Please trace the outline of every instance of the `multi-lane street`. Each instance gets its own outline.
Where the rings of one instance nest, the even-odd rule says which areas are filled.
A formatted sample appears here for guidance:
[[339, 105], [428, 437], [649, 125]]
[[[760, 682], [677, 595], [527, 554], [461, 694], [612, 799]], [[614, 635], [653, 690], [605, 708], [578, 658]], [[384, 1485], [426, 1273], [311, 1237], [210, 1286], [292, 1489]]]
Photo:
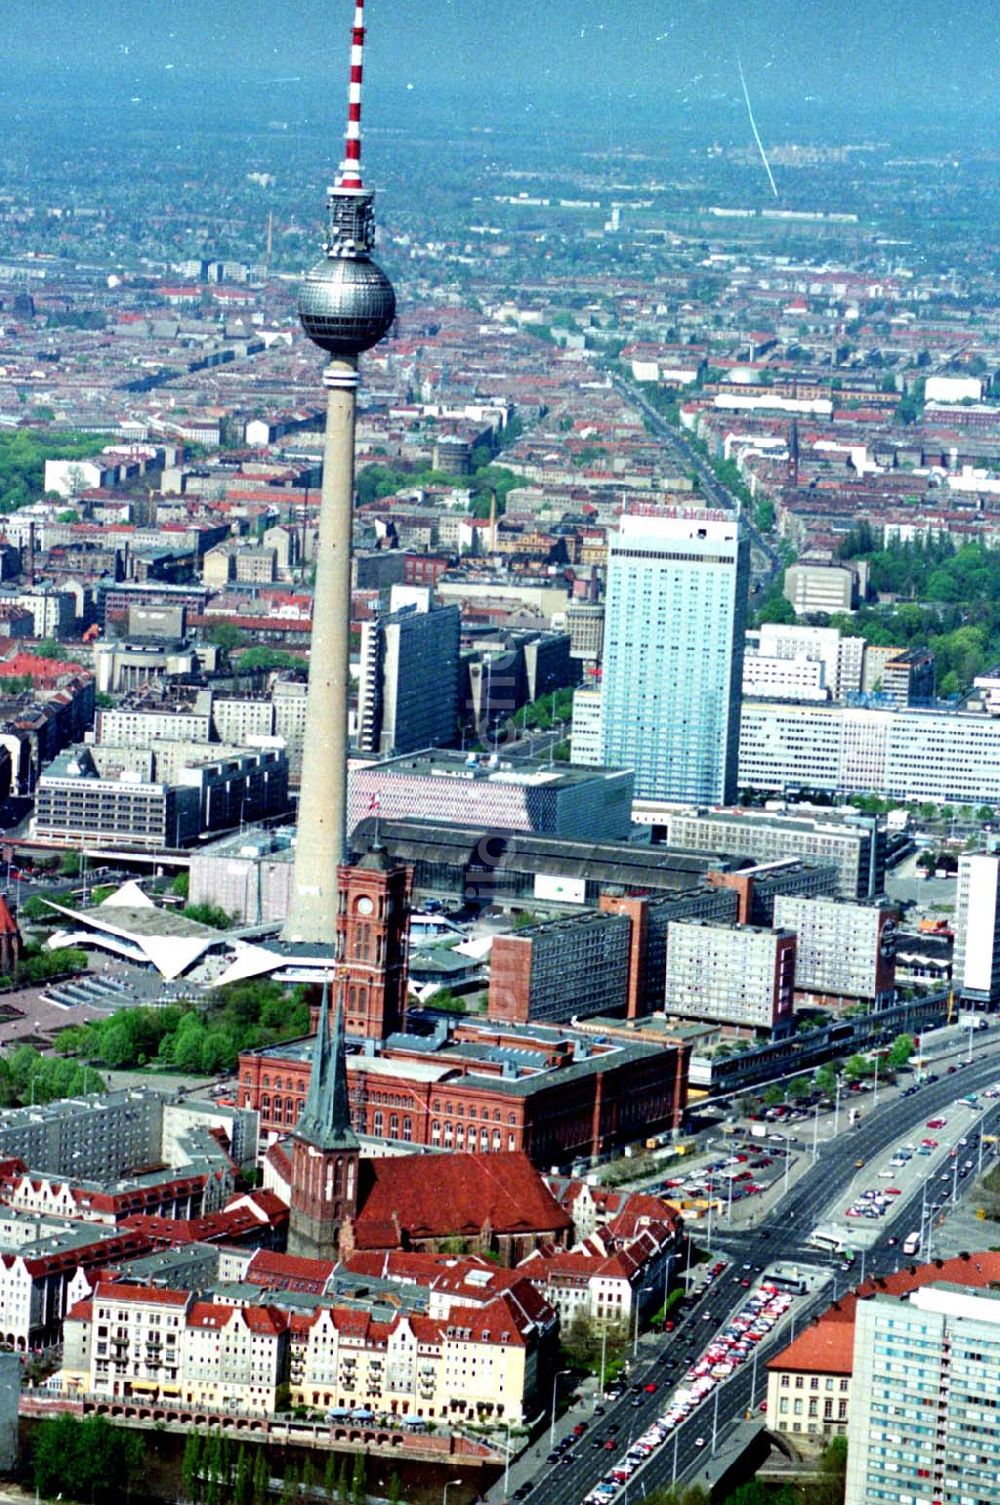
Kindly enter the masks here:
[[[717, 1234], [712, 1245], [729, 1264], [661, 1343], [646, 1348], [630, 1377], [631, 1390], [596, 1414], [576, 1408], [562, 1421], [561, 1435], [584, 1418], [588, 1430], [553, 1464], [545, 1462], [546, 1443], [516, 1469], [517, 1496], [539, 1505], [577, 1505], [604, 1479], [630, 1446], [667, 1408], [668, 1398], [693, 1360], [747, 1298], [742, 1279], [759, 1280], [759, 1271], [778, 1260], [831, 1267], [832, 1280], [843, 1286], [861, 1281], [859, 1267], [845, 1278], [834, 1255], [826, 1256], [809, 1245], [810, 1234], [846, 1208], [858, 1190], [860, 1160], [871, 1178], [885, 1162], [890, 1148], [902, 1140], [928, 1137], [927, 1120], [942, 1116], [955, 1121], [950, 1139], [942, 1136], [941, 1149], [954, 1145], [959, 1127], [978, 1161], [979, 1135], [992, 1134], [1000, 1121], [1000, 1099], [982, 1099], [981, 1092], [1000, 1078], [1000, 1043], [989, 1042], [968, 1063], [921, 1086], [917, 1093], [882, 1103], [854, 1128], [844, 1124], [836, 1137], [802, 1147], [807, 1163], [793, 1186], [767, 1209], [756, 1226]], [[693, 1473], [731, 1419], [743, 1415], [765, 1395], [765, 1362], [789, 1342], [793, 1331], [830, 1303], [835, 1287], [827, 1282], [820, 1291], [796, 1301], [787, 1317], [756, 1348], [754, 1362], [743, 1365], [675, 1428], [613, 1497], [623, 1502]], [[879, 1225], [877, 1242], [864, 1253], [866, 1275], [887, 1273], [900, 1265], [902, 1236], [921, 1227], [930, 1228], [944, 1204], [960, 1190], [958, 1173], [950, 1159], [947, 1186], [939, 1159], [931, 1156], [910, 1164], [889, 1213]], [[979, 1097], [975, 1112], [958, 1104], [970, 1092]], [[502, 1484], [490, 1493], [491, 1501], [504, 1499]]]

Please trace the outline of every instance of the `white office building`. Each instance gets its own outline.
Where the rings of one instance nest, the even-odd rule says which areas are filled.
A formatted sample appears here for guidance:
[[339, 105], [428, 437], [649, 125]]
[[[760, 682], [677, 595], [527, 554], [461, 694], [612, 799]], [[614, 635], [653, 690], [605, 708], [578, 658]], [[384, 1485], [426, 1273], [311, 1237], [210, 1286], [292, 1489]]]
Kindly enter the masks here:
[[600, 766], [602, 743], [602, 698], [601, 689], [589, 688], [578, 688], [573, 694], [571, 745], [571, 761], [575, 764], [587, 766]]
[[841, 700], [862, 689], [866, 645], [862, 638], [844, 636], [838, 629], [789, 624], [763, 624], [760, 629], [747, 632], [743, 676], [744, 696], [798, 700]]
[[978, 854], [959, 857], [953, 976], [955, 992], [965, 1001], [992, 1008], [1000, 998], [1000, 856]]
[[1000, 719], [979, 713], [914, 707], [874, 709], [834, 704], [814, 704], [746, 698], [742, 705], [739, 766], [739, 787], [784, 792], [807, 790], [846, 794], [874, 792], [902, 802], [915, 800], [954, 804], [1000, 804]]

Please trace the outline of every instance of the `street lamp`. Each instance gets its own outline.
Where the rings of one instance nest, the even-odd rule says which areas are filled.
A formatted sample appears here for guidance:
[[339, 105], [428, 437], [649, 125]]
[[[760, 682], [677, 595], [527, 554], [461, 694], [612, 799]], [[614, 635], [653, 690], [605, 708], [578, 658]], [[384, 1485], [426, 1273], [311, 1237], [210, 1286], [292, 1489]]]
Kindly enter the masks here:
[[633, 1359], [637, 1358], [638, 1340], [639, 1322], [641, 1302], [641, 1295], [655, 1288], [651, 1285], [647, 1285], [640, 1288], [636, 1293], [634, 1334], [633, 1347]]
[[555, 1420], [556, 1401], [558, 1380], [561, 1376], [573, 1372], [569, 1369], [565, 1368], [556, 1372], [553, 1377], [550, 1431], [550, 1451], [554, 1446]]
[[453, 1487], [462, 1485], [464, 1481], [462, 1480], [453, 1480], [445, 1483], [443, 1491], [443, 1505], [447, 1505], [448, 1495], [449, 1490]]
[[509, 1480], [511, 1445], [511, 1424], [509, 1418], [505, 1420], [506, 1430], [505, 1457], [504, 1480], [504, 1496], [505, 1502], [509, 1497]]

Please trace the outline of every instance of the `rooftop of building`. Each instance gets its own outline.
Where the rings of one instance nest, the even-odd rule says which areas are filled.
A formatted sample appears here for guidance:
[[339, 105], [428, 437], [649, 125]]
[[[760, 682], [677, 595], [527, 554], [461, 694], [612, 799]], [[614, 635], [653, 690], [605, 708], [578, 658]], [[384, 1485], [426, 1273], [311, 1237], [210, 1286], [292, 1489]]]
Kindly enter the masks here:
[[731, 921], [700, 917], [689, 917], [670, 922], [672, 926], [682, 927], [687, 930], [696, 928], [717, 931], [727, 931], [741, 937], [750, 936], [763, 936], [788, 939], [794, 937], [795, 931], [767, 926], [742, 925], [735, 921]]
[[[394, 1034], [388, 1038], [384, 1054], [369, 1053], [367, 1049], [347, 1056], [348, 1074], [370, 1074], [403, 1080], [431, 1082], [462, 1078], [464, 1088], [480, 1085], [491, 1093], [500, 1092], [509, 1097], [527, 1097], [557, 1082], [561, 1085], [606, 1069], [638, 1062], [660, 1054], [663, 1047], [644, 1040], [629, 1041], [577, 1030], [561, 1030], [538, 1025], [505, 1024], [501, 1030], [487, 1022], [463, 1020], [461, 1040], [440, 1028], [430, 1035]], [[262, 1059], [305, 1064], [311, 1061], [313, 1036], [245, 1053]]]
[[517, 1151], [480, 1155], [448, 1152], [435, 1158], [433, 1178], [415, 1177], [408, 1156], [363, 1162], [360, 1173], [363, 1191], [355, 1224], [358, 1249], [365, 1249], [364, 1228], [397, 1222], [411, 1237], [424, 1238], [440, 1234], [476, 1237], [487, 1224], [495, 1235], [529, 1231], [568, 1232], [573, 1225], [525, 1154]]
[[116, 1270], [121, 1280], [138, 1284], [158, 1284], [168, 1277], [175, 1278], [179, 1270], [199, 1268], [206, 1260], [217, 1262], [220, 1250], [214, 1245], [196, 1243], [180, 1248], [162, 1249], [119, 1263]]
[[[740, 807], [684, 809], [676, 809], [670, 814], [680, 817], [690, 817], [714, 823], [727, 824], [737, 821], [748, 825], [779, 826], [783, 829], [808, 831], [820, 826], [846, 828], [844, 834], [851, 834], [852, 827], [862, 833], [874, 825], [874, 819], [854, 810], [846, 811], [830, 807], [805, 807], [797, 805], [789, 808], [757, 810]], [[765, 704], [778, 704], [782, 702], [761, 702]], [[803, 702], [788, 702], [799, 705]]]
[[623, 916], [609, 912], [589, 909], [578, 913], [565, 915], [520, 928], [512, 933], [495, 938], [504, 941], [525, 941], [547, 937], [562, 933], [571, 933], [579, 928], [597, 926], [606, 929], [608, 925], [622, 927]]
[[[692, 853], [665, 846], [626, 842], [593, 842], [524, 831], [492, 831], [489, 846], [491, 864], [498, 869], [519, 866], [559, 877], [594, 878], [603, 885], [614, 884], [623, 888], [652, 889], [658, 896], [668, 889], [681, 896], [702, 883], [709, 870], [731, 871], [742, 866], [742, 860], [735, 861], [718, 853]], [[413, 819], [378, 820], [379, 835], [396, 859], [409, 863], [442, 861], [463, 866], [483, 864], [483, 828]], [[364, 850], [374, 838], [376, 819], [368, 815], [356, 825], [351, 841], [354, 849]]]
[[530, 788], [565, 788], [587, 784], [600, 779], [619, 779], [630, 776], [625, 769], [551, 764], [542, 759], [506, 761], [499, 755], [466, 754], [448, 749], [425, 749], [418, 752], [384, 759], [371, 763], [355, 763], [354, 770], [377, 775], [446, 778], [464, 781], [481, 781], [518, 785]]
[[0, 1129], [28, 1127], [50, 1121], [58, 1121], [70, 1115], [76, 1115], [83, 1109], [93, 1109], [106, 1111], [156, 1097], [164, 1100], [168, 1094], [151, 1085], [138, 1088], [123, 1088], [113, 1089], [105, 1093], [83, 1095], [71, 1098], [62, 1098], [48, 1103], [0, 1110]]

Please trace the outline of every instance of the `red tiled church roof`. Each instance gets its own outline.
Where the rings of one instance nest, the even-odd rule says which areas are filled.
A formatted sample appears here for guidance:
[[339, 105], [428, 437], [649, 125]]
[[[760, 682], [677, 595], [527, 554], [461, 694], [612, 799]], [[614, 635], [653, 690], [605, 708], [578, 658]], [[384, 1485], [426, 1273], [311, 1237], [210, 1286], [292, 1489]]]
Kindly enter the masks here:
[[512, 1152], [481, 1155], [458, 1153], [429, 1157], [405, 1156], [366, 1161], [363, 1166], [365, 1186], [355, 1224], [355, 1245], [358, 1249], [379, 1247], [367, 1235], [378, 1224], [387, 1235], [396, 1225], [415, 1240], [450, 1236], [473, 1237], [488, 1227], [494, 1235], [523, 1235], [570, 1230], [571, 1222], [525, 1154]]

